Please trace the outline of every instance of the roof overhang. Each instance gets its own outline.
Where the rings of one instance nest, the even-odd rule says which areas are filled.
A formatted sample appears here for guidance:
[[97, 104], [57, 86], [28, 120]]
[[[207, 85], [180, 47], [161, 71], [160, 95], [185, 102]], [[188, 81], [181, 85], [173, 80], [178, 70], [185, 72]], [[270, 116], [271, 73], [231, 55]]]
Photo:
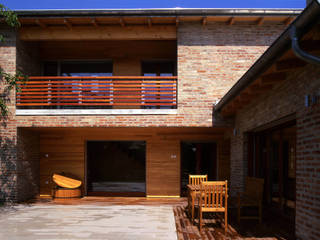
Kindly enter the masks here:
[[58, 10], [19, 10], [15, 11], [19, 17], [74, 17], [111, 16], [281, 16], [296, 15], [300, 14], [303, 9], [233, 9], [211, 8], [171, 8], [167, 9], [80, 9], [68, 10], [64, 9]]
[[[275, 41], [266, 51], [251, 67], [236, 83], [214, 107], [214, 114], [220, 113], [224, 116], [231, 116], [235, 114], [237, 110], [251, 102], [253, 98], [258, 97], [261, 93], [272, 90], [274, 84], [276, 84], [286, 79], [288, 73], [305, 66], [307, 63], [299, 58], [297, 58], [291, 49], [290, 25]], [[291, 24], [295, 26], [301, 39], [300, 44], [304, 50], [318, 53], [320, 50], [320, 39], [314, 39], [308, 35], [308, 32], [316, 25], [320, 24], [320, 0], [313, 0], [308, 6]]]
[[210, 22], [222, 22], [231, 25], [237, 23], [250, 23], [262, 25], [264, 23], [279, 23], [289, 24], [301, 13], [302, 9], [226, 9], [204, 8], [174, 8], [170, 9], [113, 9], [69, 10], [21, 10], [15, 11], [18, 15], [20, 21], [23, 27], [30, 27], [37, 26], [39, 27], [64, 25], [67, 21], [70, 25], [79, 26], [89, 25], [94, 26], [117, 25], [125, 26], [126, 25], [177, 25], [181, 22], [199, 22], [204, 25]]

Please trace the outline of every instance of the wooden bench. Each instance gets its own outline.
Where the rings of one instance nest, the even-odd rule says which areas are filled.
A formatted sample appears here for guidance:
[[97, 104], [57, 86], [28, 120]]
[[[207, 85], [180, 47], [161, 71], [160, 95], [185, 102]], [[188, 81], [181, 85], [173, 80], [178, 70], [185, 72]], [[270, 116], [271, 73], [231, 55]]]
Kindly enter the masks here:
[[[241, 193], [238, 193], [237, 201], [238, 213], [238, 222], [239, 224], [241, 219], [258, 219], [260, 224], [262, 221], [262, 207], [263, 191], [264, 179], [251, 177], [247, 177], [246, 180], [245, 192]], [[242, 216], [241, 213], [241, 208], [243, 207], [256, 207], [258, 208], [258, 212], [257, 216]]]

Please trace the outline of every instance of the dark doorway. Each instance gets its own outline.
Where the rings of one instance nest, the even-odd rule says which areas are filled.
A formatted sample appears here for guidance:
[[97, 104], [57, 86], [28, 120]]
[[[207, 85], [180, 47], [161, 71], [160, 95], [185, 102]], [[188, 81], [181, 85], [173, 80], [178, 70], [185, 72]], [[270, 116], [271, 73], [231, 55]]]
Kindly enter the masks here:
[[181, 195], [186, 196], [187, 187], [189, 174], [208, 174], [208, 180], [217, 180], [217, 148], [216, 143], [212, 142], [182, 142], [181, 145]]
[[283, 217], [288, 226], [291, 226], [291, 231], [294, 231], [295, 217], [295, 199], [296, 193], [295, 189], [296, 183], [296, 125], [295, 121], [292, 121], [261, 131], [249, 133], [248, 156], [248, 175], [265, 179], [264, 180], [264, 205], [274, 216]]
[[143, 141], [87, 141], [87, 189], [88, 195], [131, 196], [145, 196], [146, 189], [145, 182], [146, 143]]

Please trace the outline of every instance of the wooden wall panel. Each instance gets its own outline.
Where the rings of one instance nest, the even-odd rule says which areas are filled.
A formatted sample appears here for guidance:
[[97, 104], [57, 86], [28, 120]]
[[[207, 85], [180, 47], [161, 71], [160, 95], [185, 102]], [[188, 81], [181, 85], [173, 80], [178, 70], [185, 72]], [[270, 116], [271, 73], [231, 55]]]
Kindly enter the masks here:
[[146, 183], [148, 196], [180, 196], [180, 142], [184, 140], [209, 141], [214, 141], [218, 142], [219, 179], [229, 179], [229, 152], [230, 142], [222, 140], [223, 138], [224, 129], [204, 128], [41, 128], [35, 128], [40, 134], [40, 194], [51, 194], [51, 175], [56, 172], [63, 172], [71, 174], [77, 177], [85, 183], [85, 154], [86, 148], [85, 144], [87, 140], [140, 140], [147, 142], [146, 151]]
[[180, 141], [161, 141], [153, 140], [148, 142], [147, 143], [147, 162], [146, 166], [147, 176], [147, 196], [180, 196]]
[[52, 184], [51, 177], [53, 173], [59, 173], [64, 172], [72, 175], [80, 180], [84, 181], [84, 142], [81, 137], [57, 132], [58, 133], [46, 134], [41, 134], [40, 137], [40, 194], [51, 194]]

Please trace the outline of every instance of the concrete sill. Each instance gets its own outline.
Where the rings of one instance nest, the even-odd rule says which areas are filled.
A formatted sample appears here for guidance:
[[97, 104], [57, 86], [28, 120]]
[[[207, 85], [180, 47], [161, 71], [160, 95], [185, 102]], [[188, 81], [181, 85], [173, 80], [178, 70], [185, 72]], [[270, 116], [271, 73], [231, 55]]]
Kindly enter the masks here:
[[177, 109], [81, 109], [27, 109], [16, 109], [16, 115], [19, 116], [24, 116], [47, 115], [162, 115], [177, 114]]

